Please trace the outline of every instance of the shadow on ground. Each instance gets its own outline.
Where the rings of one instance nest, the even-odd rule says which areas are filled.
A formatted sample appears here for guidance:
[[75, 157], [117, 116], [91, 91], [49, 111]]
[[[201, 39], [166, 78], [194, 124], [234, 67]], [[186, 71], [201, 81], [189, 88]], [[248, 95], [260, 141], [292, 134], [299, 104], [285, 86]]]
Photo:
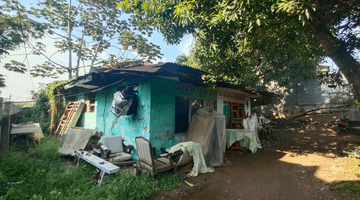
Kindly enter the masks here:
[[[337, 156], [341, 150], [354, 150], [354, 148], [359, 148], [360, 140], [360, 136], [348, 135], [339, 136], [331, 132], [325, 132], [307, 131], [301, 124], [283, 120], [276, 123], [274, 135], [279, 139], [272, 144], [274, 148], [266, 151], [260, 151], [255, 154], [244, 156], [243, 153], [238, 151], [226, 152], [226, 159], [231, 163], [220, 168], [215, 168], [215, 173], [200, 174], [198, 177], [187, 177], [186, 180], [195, 186], [192, 187], [184, 183], [178, 188], [172, 191], [165, 192], [161, 191], [153, 196], [153, 199], [234, 199], [250, 200], [269, 199], [290, 199], [294, 200], [299, 199], [355, 199], [359, 198], [351, 195], [345, 195], [333, 189], [333, 184], [337, 182], [346, 181], [359, 181], [358, 176], [351, 176], [351, 172], [347, 173], [346, 171], [349, 166], [354, 165], [355, 158], [342, 158]], [[344, 162], [339, 162], [340, 158]]]

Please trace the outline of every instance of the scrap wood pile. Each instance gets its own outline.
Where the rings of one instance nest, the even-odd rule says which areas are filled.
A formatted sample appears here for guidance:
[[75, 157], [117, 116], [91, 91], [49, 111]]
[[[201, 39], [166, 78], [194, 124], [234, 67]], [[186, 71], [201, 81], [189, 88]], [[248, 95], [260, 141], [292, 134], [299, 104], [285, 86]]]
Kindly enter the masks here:
[[312, 121], [301, 121], [301, 123], [306, 130], [319, 132], [322, 131], [331, 131], [332, 129], [332, 127], [330, 123], [322, 123], [318, 121], [314, 121], [310, 120]]
[[328, 123], [324, 123], [317, 121], [311, 119], [307, 121], [300, 121], [300, 122], [305, 129], [306, 130], [320, 132], [327, 132], [334, 131], [338, 134], [340, 135], [349, 133], [353, 130], [359, 127], [360, 127], [360, 122], [358, 121], [351, 121], [346, 117], [342, 117], [340, 118], [335, 120]]

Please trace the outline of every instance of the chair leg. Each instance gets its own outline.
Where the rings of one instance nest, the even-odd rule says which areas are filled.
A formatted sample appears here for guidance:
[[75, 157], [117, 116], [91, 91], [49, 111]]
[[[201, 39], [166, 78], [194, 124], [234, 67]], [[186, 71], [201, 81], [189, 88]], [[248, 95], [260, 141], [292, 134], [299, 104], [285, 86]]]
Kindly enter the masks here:
[[99, 188], [101, 185], [103, 180], [104, 174], [105, 176], [105, 171], [101, 171], [101, 175], [100, 173], [101, 178], [99, 184]]
[[79, 166], [80, 158], [79, 157], [75, 157], [77, 158], [77, 169]]

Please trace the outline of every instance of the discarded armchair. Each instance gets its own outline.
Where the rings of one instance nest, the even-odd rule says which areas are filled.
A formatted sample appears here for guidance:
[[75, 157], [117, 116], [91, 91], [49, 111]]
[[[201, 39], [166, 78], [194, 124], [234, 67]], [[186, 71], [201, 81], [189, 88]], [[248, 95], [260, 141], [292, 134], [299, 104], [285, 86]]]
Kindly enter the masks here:
[[132, 145], [126, 146], [123, 142], [122, 136], [104, 136], [102, 137], [101, 138], [101, 142], [100, 146], [101, 150], [101, 157], [106, 158], [110, 157], [111, 159], [112, 157], [111, 162], [122, 162], [130, 160], [132, 160], [131, 150], [134, 148]]
[[154, 156], [152, 153], [152, 149], [151, 142], [147, 139], [141, 136], [135, 138], [136, 146], [137, 147], [138, 161], [139, 170], [144, 171], [150, 174], [152, 178], [153, 177], [159, 173], [174, 169], [174, 173], [175, 172], [177, 168], [177, 164], [171, 160], [172, 153], [164, 154], [163, 154], [159, 156]]

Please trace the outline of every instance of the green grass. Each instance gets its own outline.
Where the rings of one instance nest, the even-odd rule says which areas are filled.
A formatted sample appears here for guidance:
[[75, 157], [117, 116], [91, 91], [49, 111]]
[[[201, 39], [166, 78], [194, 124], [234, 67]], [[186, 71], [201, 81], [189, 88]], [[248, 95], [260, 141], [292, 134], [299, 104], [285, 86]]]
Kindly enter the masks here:
[[[149, 197], [156, 191], [173, 189], [181, 185], [183, 178], [181, 174], [164, 174], [154, 179], [152, 179], [145, 175], [138, 176], [138, 177], [126, 172], [121, 172], [108, 176], [107, 182], [101, 187], [88, 183], [92, 180], [92, 176], [97, 169], [90, 165], [84, 163], [77, 168], [66, 162], [66, 160], [56, 152], [60, 143], [60, 139], [49, 137], [42, 138], [41, 148], [30, 148], [28, 155], [22, 150], [11, 149], [4, 157], [0, 169], [0, 199], [95, 199], [145, 199]], [[20, 182], [19, 184], [11, 184]]]
[[335, 185], [335, 189], [339, 191], [340, 192], [348, 194], [352, 194], [357, 197], [360, 197], [360, 183], [356, 182], [349, 182], [347, 183], [342, 183], [336, 186]]

